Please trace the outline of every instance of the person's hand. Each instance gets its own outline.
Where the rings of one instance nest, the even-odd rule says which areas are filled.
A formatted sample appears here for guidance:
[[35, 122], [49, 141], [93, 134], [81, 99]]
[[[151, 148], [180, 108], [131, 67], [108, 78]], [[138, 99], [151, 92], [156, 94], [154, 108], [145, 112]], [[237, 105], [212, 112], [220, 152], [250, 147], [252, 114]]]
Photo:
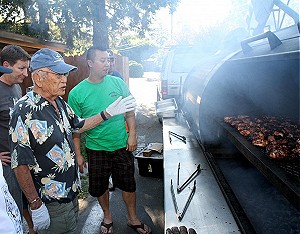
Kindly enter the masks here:
[[131, 96], [126, 97], [122, 99], [121, 95], [116, 101], [115, 101], [106, 108], [106, 112], [111, 116], [113, 116], [125, 113], [131, 111], [135, 110], [136, 104], [134, 97], [130, 95]]
[[80, 154], [81, 155], [76, 154], [76, 158], [77, 160], [80, 173], [83, 173], [84, 172], [84, 168], [86, 168], [86, 165], [84, 157]]
[[3, 166], [8, 166], [11, 162], [10, 152], [0, 152], [0, 159]]
[[33, 229], [36, 231], [46, 229], [50, 226], [50, 218], [48, 210], [44, 203], [42, 203], [42, 205], [37, 209], [31, 210], [32, 214], [32, 219], [34, 227]]
[[126, 146], [126, 150], [131, 151], [129, 152], [134, 152], [132, 151], [136, 150], [137, 146], [137, 139], [135, 134], [130, 134], [129, 133], [127, 142]]
[[186, 230], [188, 229], [184, 226], [180, 226], [179, 228], [175, 226], [170, 229], [169, 227], [166, 231], [166, 234], [197, 234], [195, 230], [193, 228], [189, 228], [189, 230]]

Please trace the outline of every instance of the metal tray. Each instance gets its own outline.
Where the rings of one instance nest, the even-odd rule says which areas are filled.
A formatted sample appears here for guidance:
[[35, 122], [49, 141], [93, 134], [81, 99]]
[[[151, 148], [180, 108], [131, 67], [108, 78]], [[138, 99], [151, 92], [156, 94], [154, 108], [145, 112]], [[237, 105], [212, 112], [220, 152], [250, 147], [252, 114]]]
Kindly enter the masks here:
[[160, 101], [155, 102], [156, 112], [157, 116], [160, 117], [175, 117], [178, 110], [178, 107], [175, 98], [170, 98], [172, 99], [168, 99]]

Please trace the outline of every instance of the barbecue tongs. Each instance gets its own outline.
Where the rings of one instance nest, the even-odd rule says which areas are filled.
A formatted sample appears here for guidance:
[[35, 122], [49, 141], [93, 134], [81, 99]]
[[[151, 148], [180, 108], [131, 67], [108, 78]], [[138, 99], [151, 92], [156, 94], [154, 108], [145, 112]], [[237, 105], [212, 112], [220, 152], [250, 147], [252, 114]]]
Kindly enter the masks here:
[[176, 215], [179, 221], [181, 221], [183, 218], [190, 203], [195, 193], [196, 187], [196, 180], [194, 181], [194, 185], [187, 200], [183, 209], [182, 212], [179, 211], [177, 203], [173, 186], [172, 179], [171, 180], [171, 188], [172, 198], [174, 205], [176, 213]]
[[180, 162], [178, 165], [177, 183], [177, 192], [179, 193], [194, 179], [198, 174], [199, 173], [201, 172], [200, 164], [199, 163], [196, 169], [186, 180], [183, 184], [179, 186], [179, 179], [180, 175], [179, 177], [180, 171]]
[[[182, 212], [179, 211], [177, 203], [172, 180], [171, 178], [171, 190], [172, 198], [178, 220], [181, 221], [192, 199], [196, 189], [196, 180], [194, 181], [194, 185], [190, 194], [188, 198], [182, 211]], [[179, 185], [179, 178], [180, 166], [180, 162], [178, 165], [177, 184], [177, 193], [181, 192], [198, 174], [201, 171], [200, 164], [198, 164], [197, 168], [184, 183], [180, 186]]]
[[171, 136], [175, 137], [180, 140], [186, 144], [186, 137], [182, 135], [177, 134], [174, 132], [170, 131], [168, 132], [169, 134], [169, 139], [171, 144], [172, 141]]

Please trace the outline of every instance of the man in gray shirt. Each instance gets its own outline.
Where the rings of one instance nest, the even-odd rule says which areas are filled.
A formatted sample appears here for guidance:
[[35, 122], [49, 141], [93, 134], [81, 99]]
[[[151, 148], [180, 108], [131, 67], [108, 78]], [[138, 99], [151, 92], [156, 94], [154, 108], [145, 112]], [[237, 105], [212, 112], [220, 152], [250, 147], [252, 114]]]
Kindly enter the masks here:
[[[27, 222], [32, 222], [28, 212], [27, 207], [23, 207], [22, 200], [22, 192], [17, 181], [14, 173], [11, 167], [11, 158], [8, 146], [8, 135], [9, 131], [8, 124], [9, 126], [10, 113], [16, 102], [22, 96], [22, 92], [21, 88], [19, 84], [23, 83], [24, 79], [28, 77], [28, 72], [29, 62], [31, 58], [29, 54], [25, 50], [18, 46], [14, 45], [9, 45], [4, 47], [0, 53], [0, 61], [2, 66], [8, 68], [12, 69], [12, 73], [8, 74], [0, 73], [0, 143], [0, 158], [3, 168], [3, 174], [8, 186], [10, 192], [17, 204], [21, 214], [23, 213], [23, 208], [25, 208], [24, 215]], [[30, 223], [28, 223], [30, 233], [34, 233]]]

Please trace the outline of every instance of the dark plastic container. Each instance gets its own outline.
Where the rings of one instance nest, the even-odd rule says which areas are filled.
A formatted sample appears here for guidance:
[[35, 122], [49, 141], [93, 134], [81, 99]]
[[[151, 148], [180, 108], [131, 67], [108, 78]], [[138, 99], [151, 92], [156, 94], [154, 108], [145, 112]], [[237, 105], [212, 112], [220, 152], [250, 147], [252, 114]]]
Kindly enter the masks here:
[[154, 156], [148, 157], [140, 156], [136, 156], [136, 158], [138, 162], [139, 175], [146, 177], [152, 177], [159, 178], [163, 178], [163, 157], [161, 156], [158, 157]]

